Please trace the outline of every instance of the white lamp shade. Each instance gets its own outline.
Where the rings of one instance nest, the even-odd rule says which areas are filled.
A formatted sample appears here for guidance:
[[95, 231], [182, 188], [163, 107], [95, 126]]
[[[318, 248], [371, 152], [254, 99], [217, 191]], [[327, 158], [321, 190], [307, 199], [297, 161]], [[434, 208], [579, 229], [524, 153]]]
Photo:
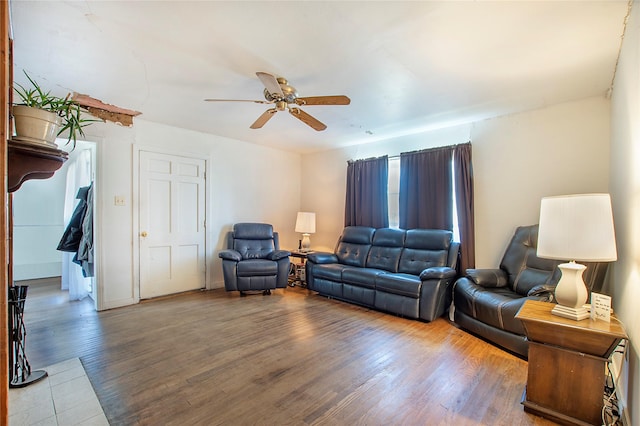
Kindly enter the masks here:
[[541, 202], [537, 251], [538, 257], [560, 260], [566, 260], [592, 262], [601, 262], [616, 261], [617, 255], [611, 201], [609, 194], [578, 194], [543, 198]]
[[295, 232], [308, 234], [315, 233], [316, 227], [315, 213], [311, 212], [297, 212], [297, 218], [295, 228]]

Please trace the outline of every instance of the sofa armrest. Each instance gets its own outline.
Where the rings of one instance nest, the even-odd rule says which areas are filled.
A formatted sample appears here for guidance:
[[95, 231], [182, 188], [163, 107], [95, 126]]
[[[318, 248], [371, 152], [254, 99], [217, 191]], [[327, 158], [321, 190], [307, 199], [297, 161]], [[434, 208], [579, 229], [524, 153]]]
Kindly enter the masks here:
[[419, 278], [423, 281], [430, 279], [446, 279], [455, 277], [456, 273], [455, 269], [448, 267], [445, 266], [441, 267], [434, 267], [428, 268], [422, 271]]
[[275, 250], [269, 254], [268, 259], [276, 261], [290, 256], [291, 252], [290, 251], [282, 250]]
[[546, 284], [543, 284], [532, 287], [527, 294], [527, 297], [531, 297], [531, 296], [543, 298], [545, 300], [550, 302], [554, 300], [555, 285]]
[[508, 278], [506, 272], [501, 269], [466, 269], [466, 276], [470, 279], [477, 285], [487, 288], [491, 288], [506, 287], [508, 284]]
[[229, 260], [238, 262], [238, 261], [242, 260], [242, 256], [241, 255], [238, 251], [232, 250], [221, 250], [223, 251], [219, 252], [219, 257], [225, 260]]
[[316, 264], [323, 264], [338, 263], [338, 258], [334, 253], [322, 252], [315, 252], [307, 254], [307, 260], [312, 262]]

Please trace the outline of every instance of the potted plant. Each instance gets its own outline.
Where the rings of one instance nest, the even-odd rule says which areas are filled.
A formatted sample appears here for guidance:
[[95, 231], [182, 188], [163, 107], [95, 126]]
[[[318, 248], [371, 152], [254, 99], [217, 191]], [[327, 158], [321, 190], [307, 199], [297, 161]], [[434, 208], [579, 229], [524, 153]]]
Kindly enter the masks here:
[[12, 114], [14, 118], [16, 134], [15, 139], [30, 142], [38, 142], [55, 146], [56, 137], [68, 131], [68, 143], [72, 141], [74, 149], [78, 136], [84, 137], [83, 127], [99, 120], [85, 118], [81, 115], [87, 111], [70, 98], [70, 94], [63, 98], [52, 95], [50, 91], [46, 92], [23, 70], [32, 87], [26, 88], [18, 83], [14, 83], [14, 89], [21, 102], [12, 105]]

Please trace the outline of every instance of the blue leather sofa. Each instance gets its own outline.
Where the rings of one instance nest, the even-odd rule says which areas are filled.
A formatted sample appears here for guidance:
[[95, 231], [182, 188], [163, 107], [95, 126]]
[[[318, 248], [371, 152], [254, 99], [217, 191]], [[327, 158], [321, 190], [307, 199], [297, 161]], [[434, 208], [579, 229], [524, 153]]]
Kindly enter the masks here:
[[450, 302], [450, 286], [456, 277], [456, 267], [460, 243], [453, 242], [452, 232], [443, 230], [419, 229], [405, 230], [351, 226], [344, 229], [333, 253], [312, 252], [307, 256], [306, 271], [308, 288], [326, 296], [389, 312], [400, 316], [429, 321], [436, 319], [445, 312]]
[[[517, 227], [498, 268], [474, 269], [467, 269], [462, 277], [455, 282], [452, 289], [454, 305], [450, 312], [451, 319], [461, 327], [514, 353], [526, 358], [528, 357], [528, 343], [522, 321], [515, 316], [526, 300], [555, 302], [554, 291], [561, 274], [556, 265], [567, 261], [545, 259], [537, 257], [538, 224]], [[590, 291], [601, 291], [607, 269], [608, 263], [584, 263], [588, 267], [583, 274], [583, 278]]]

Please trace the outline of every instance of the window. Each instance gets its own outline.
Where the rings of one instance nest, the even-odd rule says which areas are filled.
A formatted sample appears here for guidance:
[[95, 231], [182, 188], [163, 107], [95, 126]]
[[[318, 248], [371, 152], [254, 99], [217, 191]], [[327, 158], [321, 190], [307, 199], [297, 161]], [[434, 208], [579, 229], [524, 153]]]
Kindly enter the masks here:
[[389, 158], [388, 163], [388, 193], [389, 227], [394, 228], [399, 228], [399, 199], [400, 177], [400, 157], [395, 157], [393, 158]]
[[[399, 229], [399, 203], [400, 181], [400, 157], [391, 157], [388, 161], [388, 205], [389, 227]], [[453, 186], [453, 240], [459, 243], [460, 239], [458, 224], [455, 190], [455, 182], [454, 163], [452, 160], [451, 168], [452, 166]]]

